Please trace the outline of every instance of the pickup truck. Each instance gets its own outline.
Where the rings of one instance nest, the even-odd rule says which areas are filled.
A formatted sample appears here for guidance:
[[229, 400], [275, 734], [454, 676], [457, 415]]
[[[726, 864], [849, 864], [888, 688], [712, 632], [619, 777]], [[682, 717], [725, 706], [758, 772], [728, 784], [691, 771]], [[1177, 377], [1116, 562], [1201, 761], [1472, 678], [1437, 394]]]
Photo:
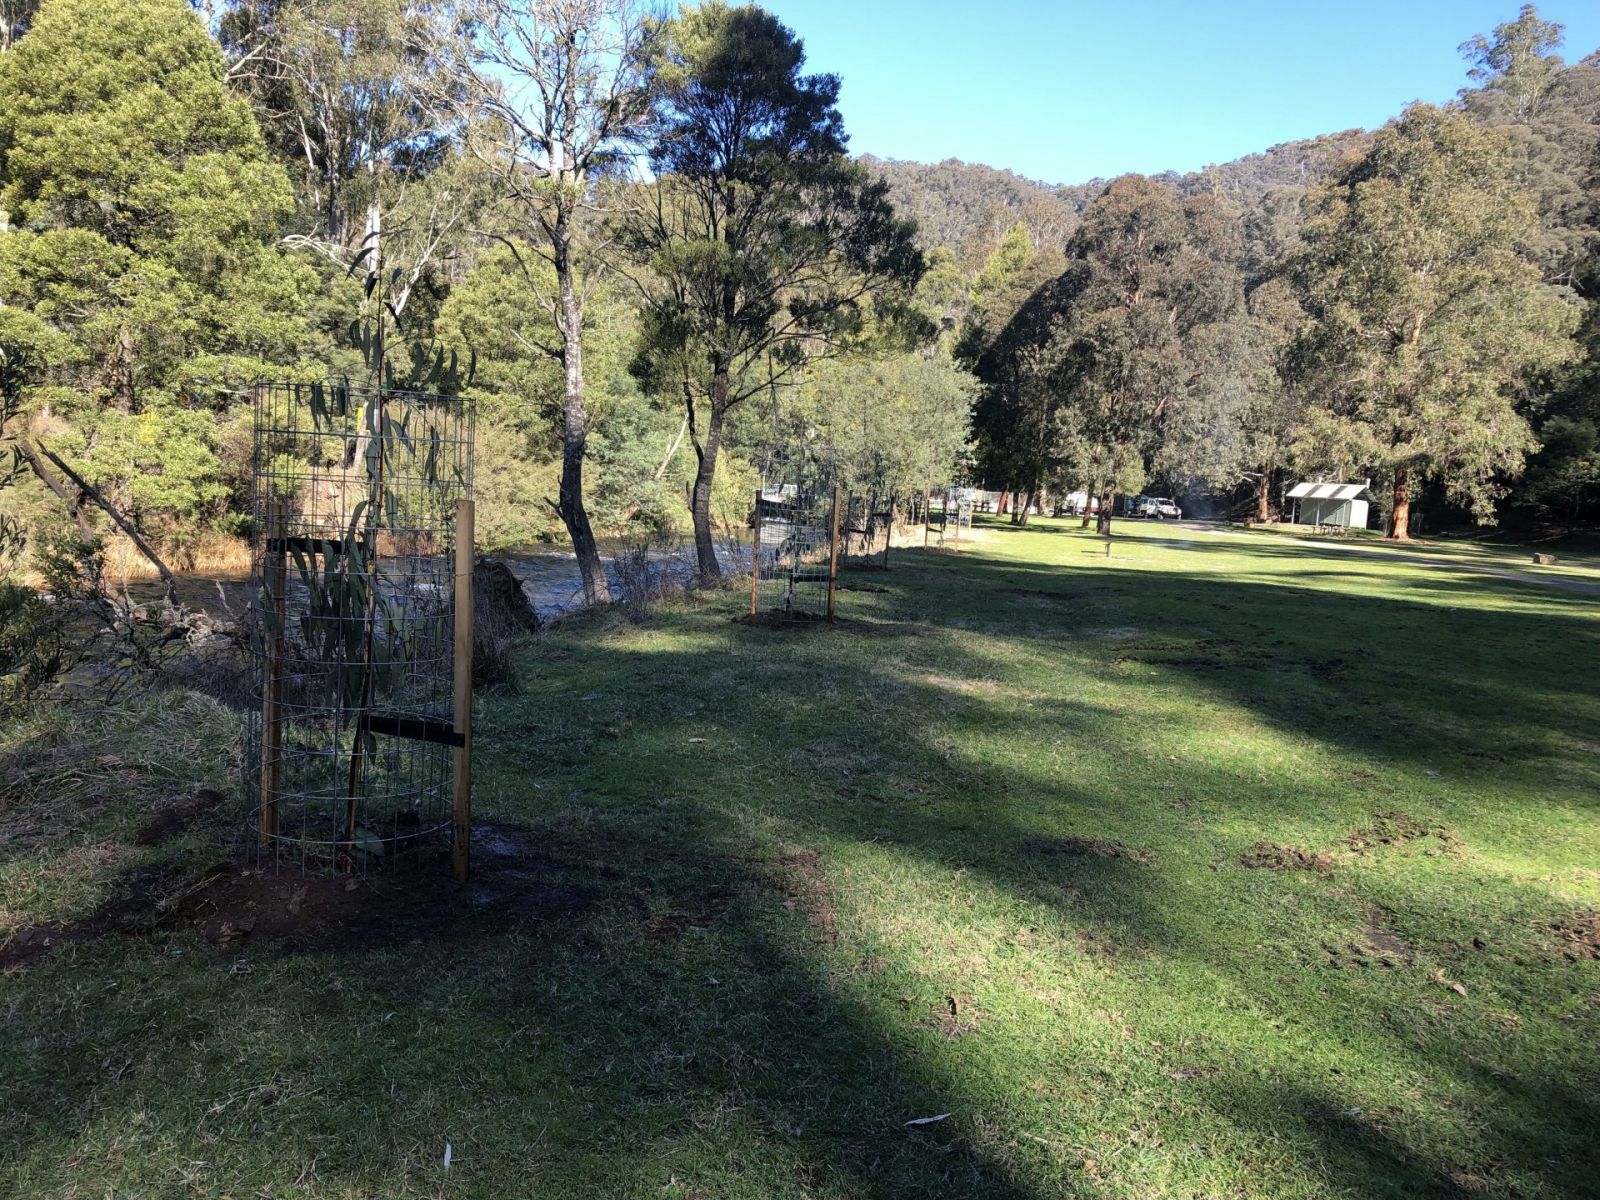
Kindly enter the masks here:
[[1153, 519], [1181, 519], [1182, 513], [1178, 505], [1170, 498], [1156, 497], [1142, 497], [1136, 511], [1138, 516]]

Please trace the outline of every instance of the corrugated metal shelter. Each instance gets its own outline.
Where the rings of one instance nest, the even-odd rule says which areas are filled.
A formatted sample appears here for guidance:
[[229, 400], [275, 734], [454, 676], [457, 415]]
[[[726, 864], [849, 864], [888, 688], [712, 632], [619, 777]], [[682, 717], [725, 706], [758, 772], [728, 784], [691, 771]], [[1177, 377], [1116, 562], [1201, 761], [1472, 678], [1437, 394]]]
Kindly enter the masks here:
[[1366, 495], [1369, 485], [1365, 483], [1344, 483], [1300, 482], [1290, 490], [1289, 497], [1295, 501], [1294, 523], [1361, 529], [1367, 528], [1369, 505]]

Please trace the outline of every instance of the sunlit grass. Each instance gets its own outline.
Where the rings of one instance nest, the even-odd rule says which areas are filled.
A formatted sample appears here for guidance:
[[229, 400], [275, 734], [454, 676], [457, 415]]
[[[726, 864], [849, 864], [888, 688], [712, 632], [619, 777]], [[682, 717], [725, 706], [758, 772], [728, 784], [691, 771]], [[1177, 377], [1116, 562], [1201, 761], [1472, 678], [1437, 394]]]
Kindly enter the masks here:
[[[1237, 540], [1127, 524], [1111, 551], [1067, 522], [1041, 521], [1024, 533], [991, 527], [959, 553], [896, 551], [880, 592], [844, 592], [841, 628], [780, 633], [738, 625], [739, 595], [715, 592], [665, 609], [644, 626], [602, 616], [574, 620], [527, 652], [525, 694], [484, 701], [477, 724], [480, 815], [535, 829], [560, 869], [587, 879], [592, 904], [463, 940], [288, 955], [267, 944], [212, 948], [192, 933], [80, 943], [0, 980], [0, 1192], [362, 1196], [1051, 1197], [1587, 1196], [1595, 1176], [1596, 960], [1567, 961], [1550, 925], [1600, 905], [1595, 599], [1497, 578], [1332, 551], [1264, 533]], [[1325, 870], [1246, 869], [1240, 862], [1259, 842], [1327, 856]]]

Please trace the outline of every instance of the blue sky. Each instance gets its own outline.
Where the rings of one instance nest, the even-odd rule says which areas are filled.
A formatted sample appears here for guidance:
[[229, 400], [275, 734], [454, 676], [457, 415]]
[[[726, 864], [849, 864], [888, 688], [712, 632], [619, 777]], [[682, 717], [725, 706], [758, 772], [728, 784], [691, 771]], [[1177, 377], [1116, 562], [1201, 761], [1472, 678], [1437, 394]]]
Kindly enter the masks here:
[[[1297, 138], [1382, 123], [1412, 100], [1446, 101], [1467, 81], [1458, 45], [1516, 16], [1521, 0], [1238, 0], [1233, 3], [1130, 0], [762, 0], [805, 40], [810, 69], [835, 72], [844, 78], [841, 105], [854, 152], [932, 162], [951, 157], [1003, 167], [1046, 182], [1069, 183], [1131, 171], [1192, 170]], [[1572, 62], [1600, 47], [1600, 4], [1595, 0], [1556, 0], [1539, 6], [1542, 17], [1567, 24], [1566, 58]]]

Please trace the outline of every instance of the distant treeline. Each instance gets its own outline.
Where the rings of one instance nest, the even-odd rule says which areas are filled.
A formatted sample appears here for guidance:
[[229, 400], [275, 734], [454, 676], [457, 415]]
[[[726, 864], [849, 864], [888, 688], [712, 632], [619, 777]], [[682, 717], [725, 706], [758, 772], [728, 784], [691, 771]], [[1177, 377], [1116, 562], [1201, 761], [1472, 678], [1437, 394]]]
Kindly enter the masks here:
[[1148, 487], [1206, 491], [1236, 512], [1268, 520], [1293, 477], [1371, 478], [1392, 532], [1405, 536], [1411, 506], [1421, 500], [1433, 524], [1500, 519], [1568, 528], [1600, 517], [1600, 87], [1600, 54], [1569, 65], [1558, 55], [1563, 31], [1526, 5], [1515, 19], [1462, 46], [1470, 85], [1447, 107], [1415, 106], [1379, 132], [1350, 131], [1285, 145], [1202, 171], [1053, 188], [983, 166], [870, 161], [900, 208], [917, 219], [932, 278], [946, 280], [944, 320], [960, 361], [983, 385], [974, 420], [977, 477], [1025, 497], [1085, 490], [1107, 497]]

